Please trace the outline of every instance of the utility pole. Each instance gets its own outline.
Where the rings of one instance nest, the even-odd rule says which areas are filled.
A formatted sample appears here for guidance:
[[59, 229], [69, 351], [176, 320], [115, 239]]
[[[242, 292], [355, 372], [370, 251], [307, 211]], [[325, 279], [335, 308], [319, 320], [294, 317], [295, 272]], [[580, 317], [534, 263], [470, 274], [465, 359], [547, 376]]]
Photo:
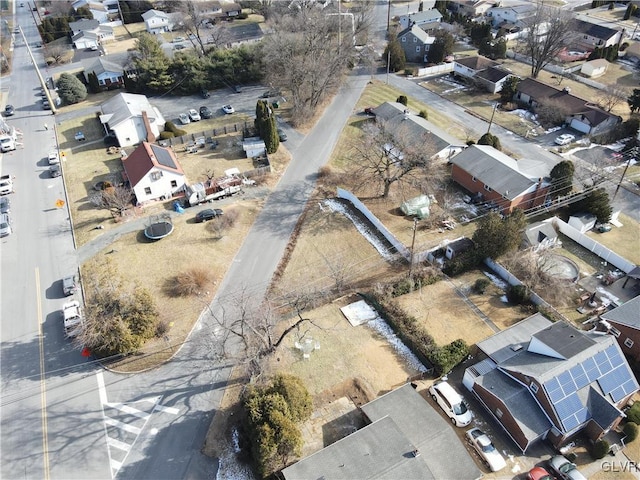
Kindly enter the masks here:
[[415, 243], [418, 220], [418, 218], [414, 216], [413, 229], [412, 244], [411, 246], [410, 259], [409, 278], [411, 278], [413, 273], [414, 261], [414, 255]]
[[391, 0], [387, 0], [388, 7], [387, 18], [387, 39], [388, 41], [390, 30], [390, 21], [391, 15], [390, 17], [391, 7]]
[[492, 113], [488, 127], [487, 132], [487, 134], [489, 134], [494, 118], [495, 113], [498, 105], [498, 102], [495, 102], [493, 108]]
[[48, 85], [47, 85], [42, 76], [26, 38], [20, 26], [19, 25], [18, 30], [20, 35], [27, 49], [28, 54], [35, 69], [38, 79], [43, 90], [49, 103], [51, 110], [51, 112], [54, 116], [57, 112], [57, 109], [49, 91]]
[[633, 148], [629, 153], [628, 159], [624, 170], [622, 174], [610, 203], [614, 201], [626, 174], [628, 168], [629, 168], [631, 160], [635, 158], [637, 154], [637, 147]]

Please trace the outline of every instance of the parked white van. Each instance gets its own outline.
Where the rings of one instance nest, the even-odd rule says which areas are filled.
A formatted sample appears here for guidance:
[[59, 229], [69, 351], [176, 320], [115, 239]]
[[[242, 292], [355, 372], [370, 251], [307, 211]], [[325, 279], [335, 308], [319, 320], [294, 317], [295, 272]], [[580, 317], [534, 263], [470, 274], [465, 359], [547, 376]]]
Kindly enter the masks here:
[[460, 394], [444, 380], [431, 386], [429, 392], [436, 403], [442, 408], [445, 413], [451, 420], [454, 425], [458, 427], [464, 427], [470, 424], [472, 420], [472, 416]]

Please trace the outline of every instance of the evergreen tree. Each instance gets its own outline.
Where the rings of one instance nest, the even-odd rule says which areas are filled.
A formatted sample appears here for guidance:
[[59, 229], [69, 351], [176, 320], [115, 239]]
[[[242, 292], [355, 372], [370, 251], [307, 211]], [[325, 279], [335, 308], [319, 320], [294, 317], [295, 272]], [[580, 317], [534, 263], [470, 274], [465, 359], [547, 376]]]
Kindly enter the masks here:
[[572, 210], [574, 213], [586, 211], [596, 216], [598, 223], [605, 223], [609, 221], [611, 217], [612, 211], [608, 194], [604, 189], [600, 188], [591, 191], [585, 198], [573, 204]]
[[627, 100], [627, 102], [629, 106], [632, 113], [635, 113], [640, 110], [640, 89], [633, 89], [633, 93], [631, 95]]
[[551, 182], [552, 184], [550, 192], [550, 197], [554, 199], [560, 196], [565, 196], [571, 192], [573, 184], [573, 177], [575, 170], [574, 164], [569, 160], [563, 160], [554, 166], [550, 173]]
[[256, 120], [255, 124], [260, 136], [265, 143], [267, 153], [271, 154], [276, 152], [279, 146], [279, 137], [277, 131], [277, 125], [273, 109], [266, 100], [259, 100], [256, 109]]
[[57, 84], [58, 86], [58, 93], [61, 99], [67, 104], [74, 104], [85, 99], [87, 96], [87, 90], [85, 86], [77, 77], [65, 72], [61, 74]]
[[390, 71], [395, 72], [401, 71], [405, 69], [406, 63], [406, 59], [404, 51], [401, 46], [397, 38], [392, 39], [394, 40], [389, 41], [386, 48], [385, 47], [384, 57], [389, 63], [388, 67]]
[[512, 102], [516, 94], [518, 85], [521, 80], [518, 76], [509, 76], [505, 81], [500, 92], [500, 102], [504, 103]]
[[97, 76], [94, 72], [90, 72], [88, 75], [88, 83], [89, 89], [93, 94], [98, 93], [101, 91], [101, 87], [98, 80]]

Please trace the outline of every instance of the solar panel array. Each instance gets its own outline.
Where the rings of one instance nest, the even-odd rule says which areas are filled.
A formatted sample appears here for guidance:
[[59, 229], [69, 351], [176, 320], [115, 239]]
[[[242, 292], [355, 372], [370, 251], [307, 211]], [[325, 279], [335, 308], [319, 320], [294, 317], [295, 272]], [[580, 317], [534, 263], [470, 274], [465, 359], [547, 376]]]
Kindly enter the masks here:
[[590, 414], [581, 401], [576, 392], [595, 381], [596, 381], [605, 395], [611, 395], [612, 401], [617, 402], [638, 389], [638, 384], [616, 345], [611, 345], [606, 349], [544, 383], [545, 389], [565, 430], [570, 431], [577, 427], [590, 418]]

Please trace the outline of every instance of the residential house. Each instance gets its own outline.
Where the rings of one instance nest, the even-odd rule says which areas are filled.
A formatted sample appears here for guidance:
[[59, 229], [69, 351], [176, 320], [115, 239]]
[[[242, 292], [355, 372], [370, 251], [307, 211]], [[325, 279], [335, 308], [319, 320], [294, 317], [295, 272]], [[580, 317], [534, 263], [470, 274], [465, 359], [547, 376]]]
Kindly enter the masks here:
[[[465, 142], [459, 140], [425, 119], [409, 111], [404, 105], [397, 102], [386, 102], [373, 109], [377, 123], [381, 123], [383, 127], [397, 139], [397, 146], [388, 148], [392, 151], [404, 147], [417, 147], [427, 158], [447, 160], [462, 151], [466, 146]], [[395, 154], [402, 155], [401, 151]]]
[[475, 18], [484, 15], [493, 7], [499, 3], [499, 0], [452, 0], [447, 3], [447, 8], [456, 14], [470, 18]]
[[530, 107], [534, 112], [537, 105], [546, 104], [553, 106], [566, 113], [564, 124], [580, 132], [593, 135], [609, 130], [623, 121], [621, 117], [605, 111], [585, 100], [571, 94], [568, 86], [561, 90], [531, 78], [527, 78], [518, 83], [517, 90], [514, 100], [521, 104]]
[[404, 30], [411, 26], [416, 25], [426, 31], [433, 28], [437, 28], [437, 26], [442, 20], [442, 15], [435, 7], [434, 9], [411, 13], [399, 16], [399, 21], [400, 29]]
[[617, 339], [619, 345], [623, 353], [631, 357], [637, 361], [640, 361], [640, 295], [611, 310], [605, 312], [600, 315], [601, 323], [604, 323]]
[[169, 199], [176, 193], [183, 190], [186, 183], [185, 175], [172, 149], [146, 142], [142, 142], [129, 156], [125, 157], [122, 161], [126, 178], [137, 199], [138, 205], [151, 201]]
[[487, 12], [487, 17], [489, 17], [492, 25], [496, 28], [507, 26], [512, 30], [514, 26], [521, 29], [526, 27], [526, 23], [527, 19], [534, 15], [537, 5], [533, 3], [523, 2], [523, 4], [506, 6], [495, 6]]
[[82, 20], [75, 22], [68, 23], [71, 30], [71, 41], [76, 49], [80, 50], [87, 49], [95, 49], [100, 45], [106, 43], [115, 39], [114, 29], [110, 26], [101, 24], [96, 20]]
[[227, 44], [230, 46], [236, 46], [241, 44], [258, 42], [263, 38], [264, 34], [259, 23], [248, 23], [246, 24], [242, 24], [229, 26], [227, 29], [229, 43]]
[[143, 141], [153, 142], [164, 129], [165, 120], [157, 108], [151, 105], [146, 96], [127, 93], [121, 93], [104, 102], [101, 106], [100, 120], [104, 127], [107, 134], [113, 134], [118, 139], [119, 145], [123, 147], [137, 144]]
[[604, 75], [608, 69], [609, 63], [606, 59], [596, 59], [589, 61], [585, 62], [582, 66], [580, 72], [584, 75], [591, 78], [595, 78]]
[[242, 11], [242, 7], [235, 3], [229, 2], [225, 2], [220, 4], [222, 13], [222, 16], [228, 19], [232, 19], [240, 15]]
[[472, 145], [451, 159], [452, 169], [451, 173], [452, 179], [471, 193], [473, 197], [499, 209], [506, 214], [510, 213], [516, 208], [529, 209], [544, 204], [549, 190], [549, 183], [542, 178], [532, 178], [521, 170], [516, 160], [490, 146], [484, 145]]
[[454, 60], [454, 76], [471, 80], [482, 86], [491, 93], [496, 93], [501, 91], [504, 83], [513, 73], [501, 67], [499, 63], [482, 56], [474, 56], [472, 57], [460, 58]]
[[142, 14], [143, 19], [145, 24], [145, 28], [147, 32], [155, 35], [171, 31], [174, 25], [169, 15], [162, 11], [151, 9]]
[[576, 20], [574, 29], [577, 35], [574, 42], [579, 46], [591, 50], [595, 49], [596, 47], [603, 48], [619, 44], [624, 37], [624, 29], [620, 31], [599, 24], [581, 20]]
[[92, 73], [96, 75], [99, 84], [103, 89], [108, 90], [116, 88], [120, 88], [124, 86], [124, 69], [119, 65], [113, 62], [108, 61], [103, 57], [98, 57], [89, 67], [84, 70], [85, 79], [88, 83], [89, 74]]
[[417, 25], [414, 25], [401, 31], [398, 35], [398, 39], [403, 50], [404, 51], [407, 62], [414, 63], [419, 63], [423, 64], [428, 62], [428, 50], [435, 40], [435, 37], [431, 37]]
[[525, 229], [524, 236], [525, 246], [531, 248], [535, 251], [539, 251], [554, 247], [561, 244], [558, 234], [551, 221], [546, 220], [544, 221], [536, 222], [531, 224]]
[[463, 383], [502, 427], [518, 447], [524, 452], [534, 443], [544, 438], [558, 449], [580, 433], [595, 442], [618, 425], [624, 415], [622, 410], [640, 388], [614, 336], [600, 333], [582, 331], [567, 322], [559, 321], [554, 323], [538, 313], [477, 344], [479, 362], [465, 370]]
[[353, 433], [283, 469], [281, 473], [283, 480], [322, 478], [341, 480], [385, 478], [390, 479], [437, 479], [478, 480], [482, 474], [467, 450], [447, 421], [409, 383], [360, 407], [361, 412], [369, 424]]
[[72, 3], [72, 7], [76, 12], [83, 7], [87, 8], [92, 15], [92, 18], [102, 24], [110, 21], [109, 14], [108, 6], [97, 0], [96, 1], [84, 0], [78, 0]]

